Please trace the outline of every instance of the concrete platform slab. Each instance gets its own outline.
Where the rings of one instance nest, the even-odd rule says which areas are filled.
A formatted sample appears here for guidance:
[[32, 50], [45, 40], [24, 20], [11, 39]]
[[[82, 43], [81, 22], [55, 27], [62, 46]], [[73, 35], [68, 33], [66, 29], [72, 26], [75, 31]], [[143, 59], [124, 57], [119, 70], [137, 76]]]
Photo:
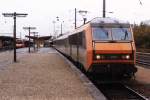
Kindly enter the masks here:
[[[93, 91], [89, 91], [86, 86], [84, 82], [81, 81], [81, 80], [70, 67], [70, 65], [66, 62], [64, 60], [57, 52], [53, 50], [46, 53], [48, 51], [46, 50], [43, 52], [27, 54], [20, 58], [18, 63], [13, 63], [9, 65], [6, 69], [0, 71], [0, 100], [91, 100], [95, 99], [91, 93]], [[98, 97], [97, 99], [101, 100], [105, 100], [103, 99]], [[91, 83], [86, 84], [90, 86]]]

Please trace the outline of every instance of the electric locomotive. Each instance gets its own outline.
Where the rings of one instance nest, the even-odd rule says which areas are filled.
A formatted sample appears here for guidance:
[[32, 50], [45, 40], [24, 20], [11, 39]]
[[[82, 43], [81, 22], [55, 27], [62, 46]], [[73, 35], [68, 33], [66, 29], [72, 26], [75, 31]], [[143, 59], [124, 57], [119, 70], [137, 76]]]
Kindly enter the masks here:
[[56, 49], [60, 51], [67, 56], [71, 57], [75, 62], [80, 63], [85, 70], [86, 72], [93, 73], [106, 74], [126, 76], [133, 76], [137, 69], [135, 65], [135, 58], [136, 50], [135, 45], [132, 28], [130, 24], [128, 22], [120, 21], [116, 19], [110, 18], [101, 18], [97, 17], [88, 22], [80, 27], [76, 29], [72, 32], [70, 32], [65, 35], [54, 40], [54, 44]]

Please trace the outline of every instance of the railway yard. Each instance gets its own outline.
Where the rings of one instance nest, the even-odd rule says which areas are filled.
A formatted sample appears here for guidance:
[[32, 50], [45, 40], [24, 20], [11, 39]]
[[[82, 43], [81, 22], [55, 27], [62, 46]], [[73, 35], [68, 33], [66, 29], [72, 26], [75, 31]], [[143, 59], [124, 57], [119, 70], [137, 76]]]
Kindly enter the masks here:
[[[12, 51], [4, 51], [0, 53], [1, 57], [0, 58], [0, 100], [56, 100], [61, 100], [59, 99], [66, 100], [108, 100], [149, 100], [150, 98], [150, 71], [149, 66], [145, 65], [143, 65], [147, 67], [142, 67], [142, 63], [141, 62], [138, 66], [137, 64], [138, 70], [138, 71], [133, 79], [115, 83], [116, 82], [110, 83], [110, 82], [106, 84], [102, 83], [95, 83], [98, 81], [92, 81], [92, 82], [80, 71], [75, 67], [71, 67], [74, 66], [71, 62], [64, 57], [55, 50], [51, 48], [42, 48], [35, 52], [33, 52], [29, 54], [27, 48], [23, 48], [25, 49], [18, 49], [17, 52], [18, 57], [17, 58], [17, 63], [13, 63], [12, 58], [12, 54], [13, 55]], [[137, 58], [139, 59], [139, 55]]]

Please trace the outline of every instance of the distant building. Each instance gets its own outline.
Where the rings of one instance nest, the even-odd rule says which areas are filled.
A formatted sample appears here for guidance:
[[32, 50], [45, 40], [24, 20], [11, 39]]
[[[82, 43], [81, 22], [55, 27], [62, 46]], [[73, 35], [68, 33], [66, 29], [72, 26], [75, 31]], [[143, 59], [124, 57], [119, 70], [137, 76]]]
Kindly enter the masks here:
[[[31, 40], [32, 38], [34, 42], [35, 41], [36, 48], [37, 47], [41, 47], [48, 46], [48, 40], [50, 40], [52, 36], [41, 36], [39, 37], [35, 36], [37, 37], [31, 36], [30, 35]], [[28, 37], [29, 39], [29, 36], [25, 36]]]
[[13, 37], [9, 36], [0, 36], [0, 50], [7, 49], [12, 49], [13, 47]]

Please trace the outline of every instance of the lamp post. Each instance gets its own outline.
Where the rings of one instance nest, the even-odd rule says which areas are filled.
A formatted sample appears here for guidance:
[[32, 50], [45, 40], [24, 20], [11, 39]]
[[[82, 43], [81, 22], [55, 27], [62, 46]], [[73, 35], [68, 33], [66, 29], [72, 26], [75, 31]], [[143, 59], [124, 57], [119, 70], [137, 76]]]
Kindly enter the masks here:
[[34, 52], [35, 50], [35, 36], [39, 33], [37, 32], [30, 32], [33, 34], [34, 38], [33, 40], [34, 44]]
[[[37, 52], [38, 50], [39, 40], [38, 42], [37, 40]], [[34, 36], [38, 38], [36, 39], [40, 39], [37, 37], [39, 37], [38, 33], [37, 35]]]
[[61, 23], [61, 33], [60, 35], [63, 35], [63, 25], [62, 25], [64, 22], [63, 20]]
[[84, 22], [82, 23], [85, 24], [87, 19], [86, 16], [86, 15], [88, 11], [84, 10], [79, 10], [79, 13], [82, 15], [83, 19]]
[[32, 27], [28, 26], [30, 27], [24, 27], [22, 28], [29, 31], [29, 50], [28, 50], [30, 54], [30, 30], [36, 29], [36, 27]]
[[18, 13], [14, 12], [15, 13], [5, 13], [1, 14], [5, 16], [3, 17], [13, 17], [14, 21], [14, 25], [13, 34], [13, 41], [14, 55], [14, 62], [16, 62], [16, 17], [25, 17], [29, 14], [22, 13]]
[[142, 5], [143, 5], [141, 0], [139, 0], [141, 6]]
[[83, 24], [85, 24], [87, 19], [86, 17], [86, 14], [89, 12], [85, 10], [81, 10], [77, 11], [76, 7], [75, 9], [75, 30], [77, 27], [77, 12], [78, 12], [82, 15], [84, 23], [83, 21]]
[[56, 35], [55, 26], [56, 21], [52, 21], [53, 25], [54, 25], [53, 34]]
[[[61, 27], [60, 32], [60, 37], [63, 33], [63, 27], [62, 23], [64, 23], [64, 21], [59, 22], [61, 23], [60, 29]], [[60, 19], [57, 15], [56, 19], [57, 17], [57, 21], [60, 21]]]
[[22, 33], [20, 31], [20, 39], [22, 39]]

